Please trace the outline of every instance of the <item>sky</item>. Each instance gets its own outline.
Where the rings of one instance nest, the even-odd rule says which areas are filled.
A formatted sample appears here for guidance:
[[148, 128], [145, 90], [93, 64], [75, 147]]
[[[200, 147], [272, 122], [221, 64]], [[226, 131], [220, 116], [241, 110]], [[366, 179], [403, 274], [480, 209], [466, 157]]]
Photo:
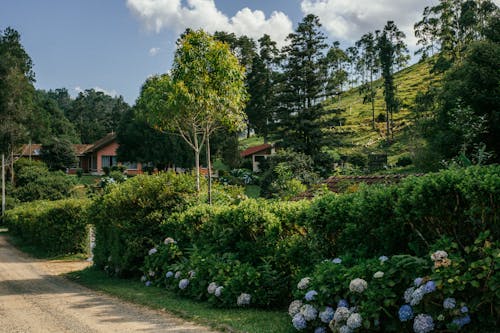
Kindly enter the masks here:
[[[35, 87], [42, 89], [67, 88], [71, 95], [75, 96], [83, 90], [93, 88], [114, 96], [122, 95], [127, 103], [133, 105], [145, 80], [150, 76], [167, 72], [171, 66], [177, 37], [188, 27], [196, 29], [201, 28], [209, 32], [220, 30], [244, 34], [257, 40], [266, 32], [280, 45], [284, 45], [286, 36], [293, 31], [305, 15], [312, 13], [318, 16], [330, 41], [338, 40], [345, 46], [350, 46], [365, 33], [382, 28], [387, 20], [393, 20], [406, 34], [410, 50], [416, 50], [412, 26], [419, 19], [425, 6], [436, 4], [438, 0], [43, 0], [0, 0], [0, 31], [10, 26], [21, 34], [21, 42], [33, 60], [36, 77]], [[499, 6], [500, 0], [494, 0]]]

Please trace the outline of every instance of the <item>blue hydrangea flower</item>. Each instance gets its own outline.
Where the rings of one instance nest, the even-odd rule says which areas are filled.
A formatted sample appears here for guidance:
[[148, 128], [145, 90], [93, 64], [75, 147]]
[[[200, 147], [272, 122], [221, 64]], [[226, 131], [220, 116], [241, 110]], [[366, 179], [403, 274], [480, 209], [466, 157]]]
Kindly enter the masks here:
[[419, 287], [422, 283], [423, 282], [423, 278], [419, 277], [415, 279], [414, 282], [415, 287]]
[[310, 290], [312, 291], [308, 291], [305, 295], [305, 299], [308, 301], [313, 301], [318, 294], [315, 290]]
[[381, 256], [377, 259], [383, 263], [388, 260], [390, 259], [386, 256]]
[[314, 333], [326, 333], [326, 328], [322, 327], [317, 327], [314, 331]]
[[466, 325], [470, 323], [471, 321], [470, 317], [471, 316], [467, 315], [466, 316], [454, 319], [451, 323], [455, 325], [459, 327], [457, 328], [461, 328]]
[[419, 304], [425, 294], [424, 287], [426, 286], [421, 286], [413, 291], [412, 295], [411, 293], [410, 305], [414, 306]]
[[336, 264], [340, 264], [342, 261], [342, 259], [337, 257], [338, 258], [334, 258], [332, 261], [332, 263]]
[[293, 326], [298, 330], [302, 330], [306, 328], [307, 327], [307, 323], [304, 317], [301, 313], [298, 313], [293, 317], [292, 322]]
[[468, 313], [469, 310], [467, 306], [464, 306], [460, 309], [461, 313]]
[[342, 307], [349, 308], [349, 304], [347, 300], [343, 299], [342, 299], [338, 302], [337, 307]]
[[436, 290], [436, 287], [435, 282], [431, 280], [432, 281], [428, 281], [424, 286], [424, 292], [427, 293], [425, 294], [430, 293]]
[[324, 311], [320, 312], [319, 315], [320, 320], [324, 323], [330, 323], [331, 319], [332, 321], [334, 316], [334, 312], [333, 308], [329, 307], [326, 307]]
[[443, 302], [443, 307], [446, 309], [451, 309], [455, 308], [456, 304], [456, 300], [453, 298], [446, 298]]
[[398, 313], [400, 321], [403, 322], [405, 322], [413, 318], [413, 310], [411, 306], [406, 304], [402, 306], [401, 306]]
[[339, 328], [339, 333], [352, 333], [352, 330], [346, 325], [344, 325]]
[[189, 284], [189, 280], [187, 279], [183, 279], [179, 281], [178, 287], [182, 290], [186, 289]]
[[145, 284], [146, 288], [147, 287], [151, 286], [152, 282], [150, 281], [146, 281]]
[[304, 305], [303, 305], [300, 311], [306, 321], [311, 321], [317, 318], [318, 314], [318, 311], [312, 305], [308, 304]]
[[434, 324], [433, 320], [431, 316], [426, 314], [420, 314], [415, 317], [413, 328], [415, 333], [426, 333], [431, 332], [434, 328]]
[[165, 276], [167, 278], [169, 278], [175, 275], [174, 274], [172, 271], [168, 271]]

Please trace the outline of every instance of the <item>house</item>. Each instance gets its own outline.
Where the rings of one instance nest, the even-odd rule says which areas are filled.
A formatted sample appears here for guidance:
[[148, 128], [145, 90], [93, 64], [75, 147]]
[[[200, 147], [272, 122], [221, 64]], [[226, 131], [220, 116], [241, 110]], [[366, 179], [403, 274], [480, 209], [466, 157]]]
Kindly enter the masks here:
[[259, 167], [259, 163], [275, 153], [275, 149], [273, 145], [265, 143], [261, 145], [250, 147], [240, 153], [241, 158], [248, 158], [252, 160], [252, 172], [258, 172], [260, 171]]
[[[116, 139], [116, 133], [108, 133], [107, 135], [92, 144], [74, 144], [73, 148], [78, 159], [78, 164], [68, 168], [68, 173], [75, 173], [78, 168], [82, 169], [85, 173], [99, 174], [103, 174], [106, 167], [110, 168], [114, 166], [118, 166], [122, 165], [126, 167], [125, 172], [130, 175], [133, 175], [142, 173], [142, 167], [141, 163], [132, 162], [122, 163], [117, 161], [117, 150], [119, 145]], [[40, 144], [29, 144], [23, 146], [20, 153], [16, 156], [21, 157], [31, 158], [35, 160], [40, 160], [41, 156], [40, 152], [42, 147]]]

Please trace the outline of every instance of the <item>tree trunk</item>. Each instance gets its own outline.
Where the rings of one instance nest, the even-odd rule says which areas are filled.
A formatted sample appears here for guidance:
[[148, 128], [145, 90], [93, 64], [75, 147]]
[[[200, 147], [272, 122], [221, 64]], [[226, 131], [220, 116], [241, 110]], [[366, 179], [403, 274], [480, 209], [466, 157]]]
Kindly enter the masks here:
[[195, 150], [194, 148], [195, 153], [195, 157], [196, 177], [196, 188], [199, 195], [200, 192], [200, 151], [197, 134], [196, 135], [196, 131], [194, 131], [194, 142]]
[[387, 141], [390, 141], [390, 114], [389, 107], [386, 106], [386, 137]]
[[212, 179], [211, 174], [212, 176], [211, 158], [210, 139], [210, 135], [207, 129], [206, 145], [207, 161], [208, 181], [208, 204], [211, 205], [212, 203]]
[[5, 196], [5, 157], [3, 153], [2, 155], [2, 164], [1, 168], [2, 168], [1, 172], [2, 184], [2, 216], [4, 216], [5, 210], [5, 205], [6, 207], [5, 201], [6, 203]]
[[373, 85], [373, 72], [370, 72], [370, 93], [372, 112], [372, 129], [375, 130], [375, 97]]

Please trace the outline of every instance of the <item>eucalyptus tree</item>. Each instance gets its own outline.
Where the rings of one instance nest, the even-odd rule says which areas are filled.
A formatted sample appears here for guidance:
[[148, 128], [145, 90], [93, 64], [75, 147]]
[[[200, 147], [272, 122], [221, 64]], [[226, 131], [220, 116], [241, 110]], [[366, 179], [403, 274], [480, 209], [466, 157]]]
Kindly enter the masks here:
[[422, 46], [416, 53], [421, 53], [424, 58], [435, 53], [439, 53], [434, 66], [434, 71], [443, 72], [450, 68], [454, 62], [462, 60], [468, 45], [472, 42], [478, 40], [483, 39], [491, 18], [497, 15], [499, 11], [497, 6], [490, 0], [441, 0], [434, 6], [426, 7], [423, 12], [422, 19], [414, 25], [415, 35], [418, 39], [417, 44]]
[[378, 32], [374, 33], [370, 32], [363, 35], [360, 40], [357, 41], [355, 45], [359, 50], [358, 66], [363, 73], [362, 76], [362, 85], [360, 91], [363, 95], [363, 103], [371, 103], [372, 117], [372, 128], [375, 129], [375, 105], [376, 89], [374, 85], [374, 82], [380, 70], [380, 59], [378, 55], [377, 42]]
[[397, 68], [403, 65], [408, 58], [408, 50], [404, 42], [405, 34], [401, 31], [398, 28], [393, 21], [388, 21], [378, 39], [377, 48], [378, 48], [384, 86], [384, 97], [386, 108], [386, 134], [388, 142], [393, 137], [392, 128], [393, 114], [399, 110], [399, 101], [396, 95], [396, 87], [394, 81], [394, 73]]
[[[199, 172], [201, 148], [206, 143], [209, 178], [210, 185], [211, 164], [210, 159], [210, 136], [219, 128], [226, 128], [236, 130], [241, 128], [245, 120], [245, 115], [243, 110], [247, 97], [246, 89], [244, 81], [244, 70], [230, 50], [227, 44], [216, 40], [211, 36], [202, 30], [193, 31], [189, 30], [184, 33], [178, 41], [171, 75], [163, 75], [154, 77], [149, 80], [140, 99], [139, 103], [145, 103], [149, 121], [157, 128], [162, 130], [175, 131], [183, 138], [194, 151], [197, 177], [197, 190], [200, 190]], [[211, 196], [209, 185], [209, 201]]]

